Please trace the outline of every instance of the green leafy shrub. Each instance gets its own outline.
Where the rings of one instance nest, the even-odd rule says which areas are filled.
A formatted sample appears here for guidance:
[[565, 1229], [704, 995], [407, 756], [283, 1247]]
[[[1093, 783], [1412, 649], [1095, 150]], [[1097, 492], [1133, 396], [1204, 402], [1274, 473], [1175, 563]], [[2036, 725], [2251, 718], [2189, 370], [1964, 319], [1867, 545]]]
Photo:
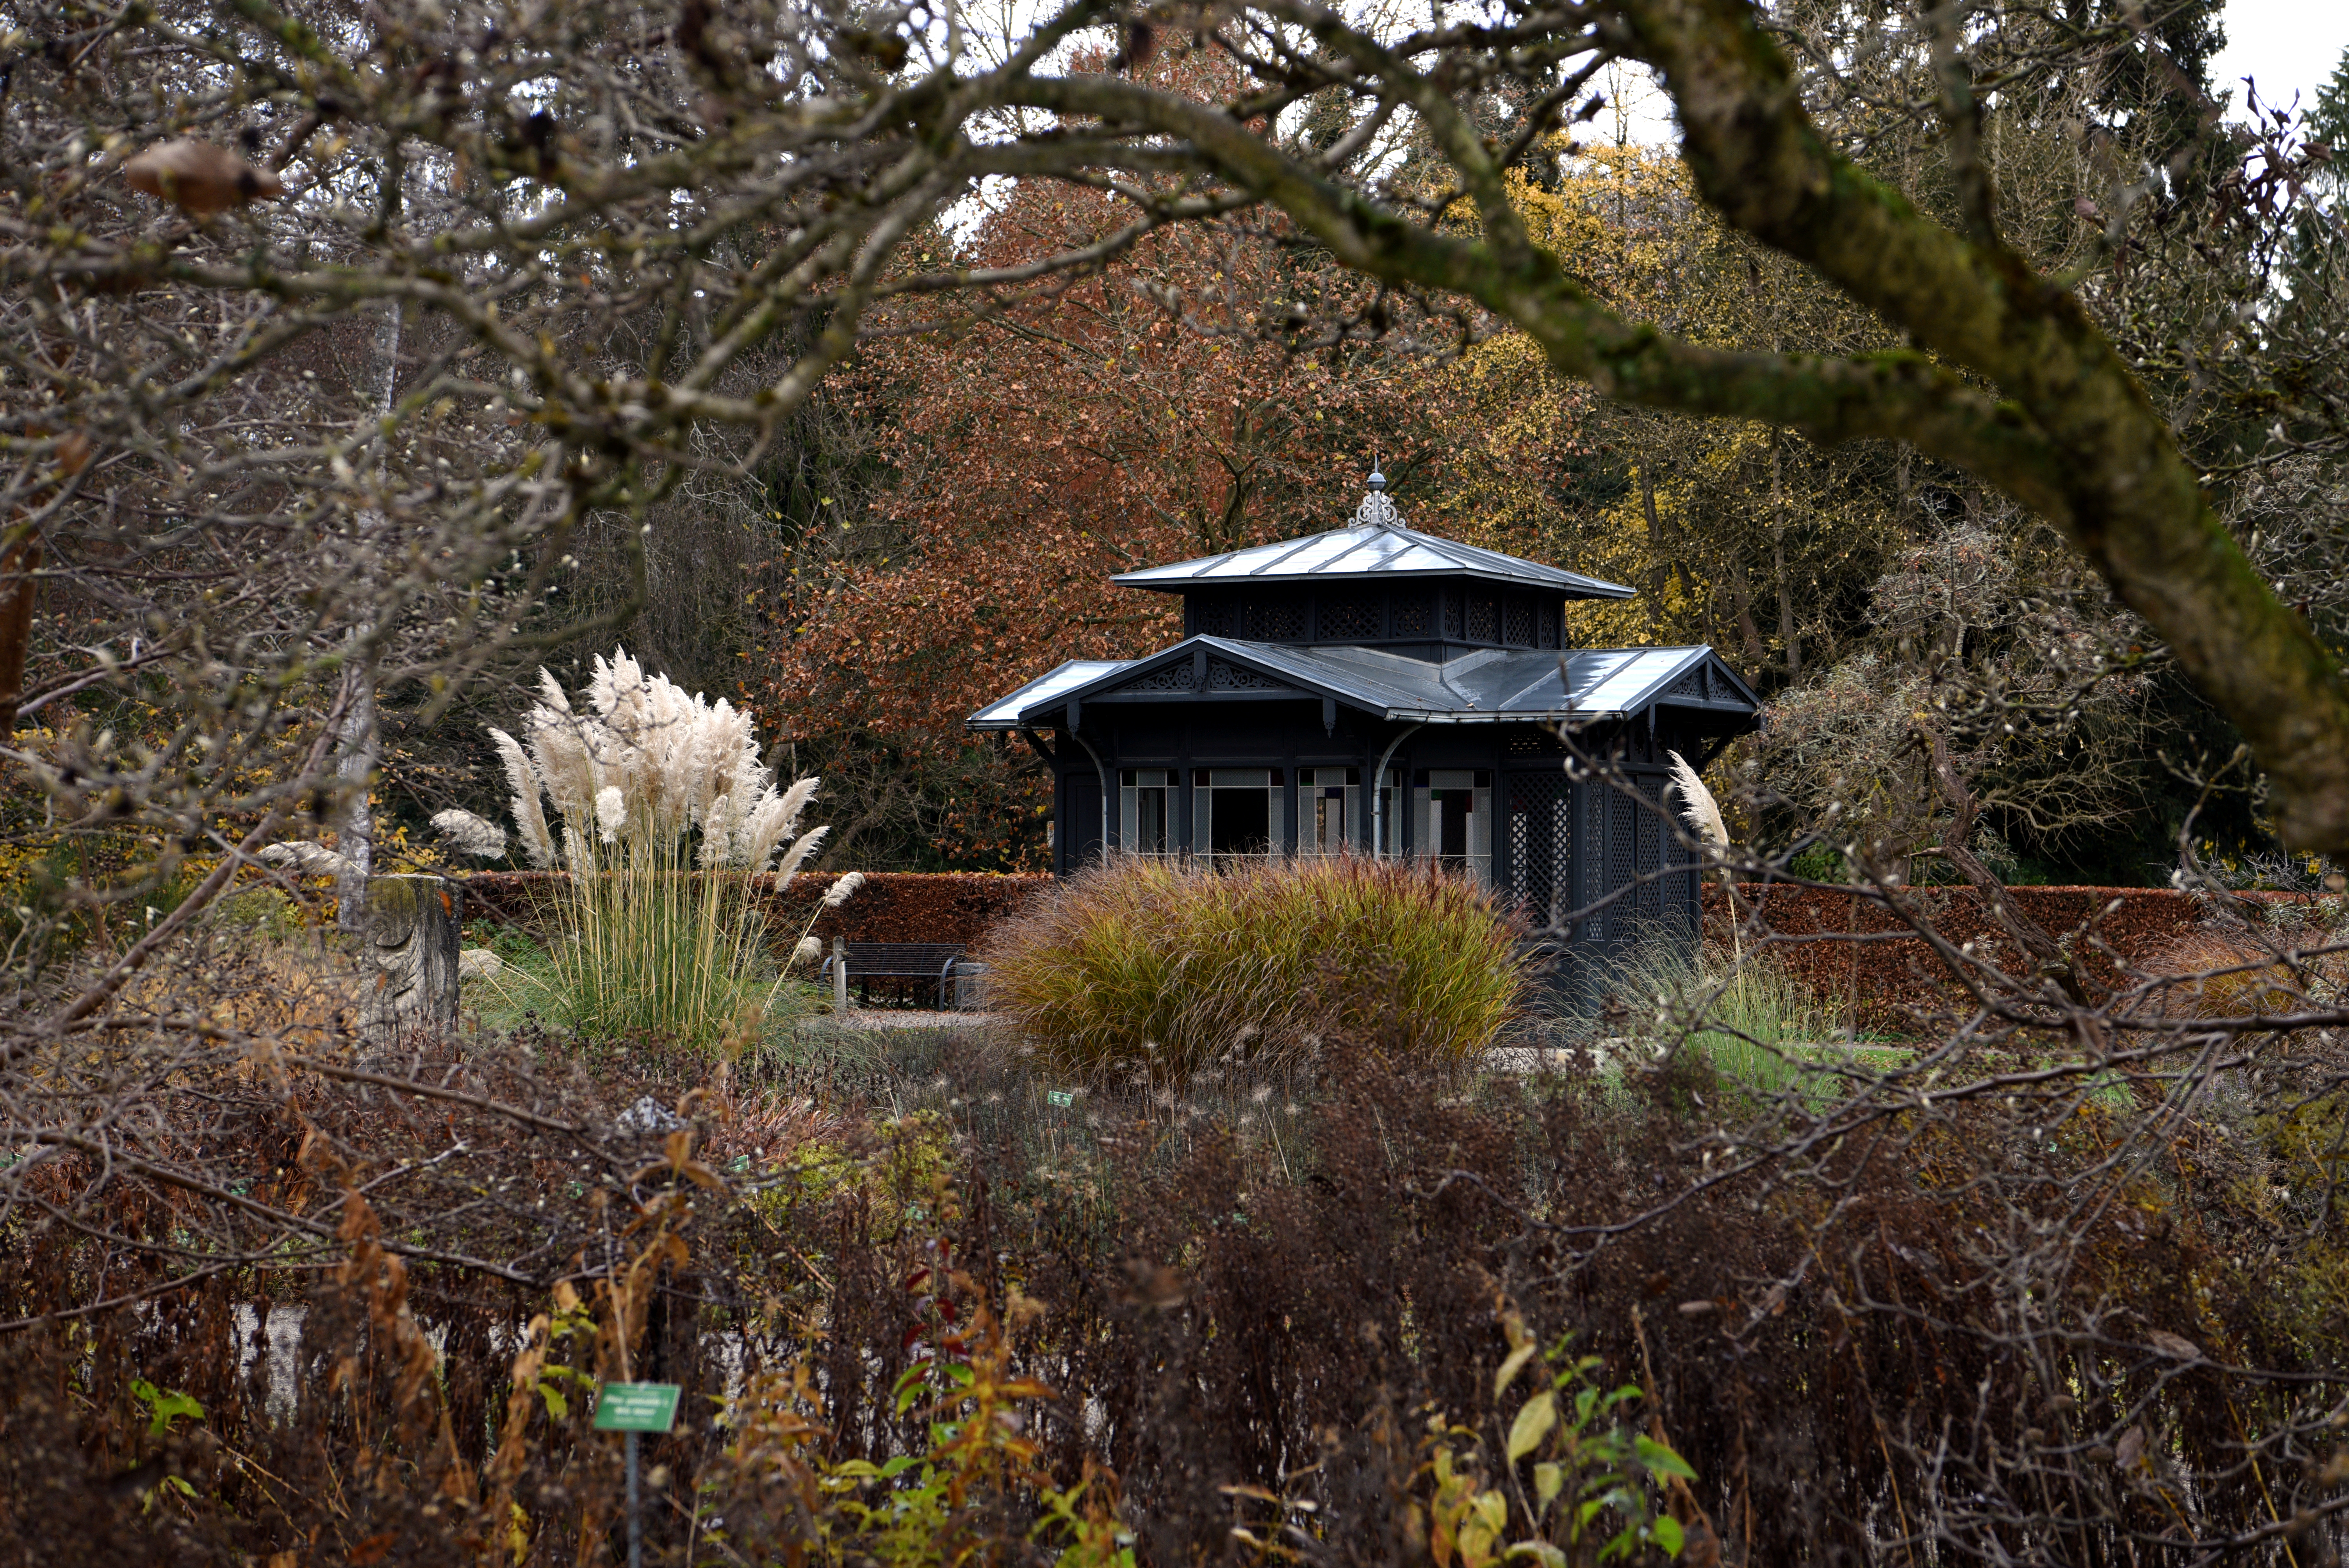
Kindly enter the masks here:
[[1079, 1077], [1139, 1072], [1157, 1080], [1179, 1080], [1217, 1061], [1280, 1064], [1332, 1040], [1369, 1041], [1406, 1058], [1459, 1059], [1485, 1048], [1517, 1013], [1527, 985], [1512, 924], [1488, 892], [1469, 880], [1426, 865], [1337, 856], [1213, 873], [1163, 860], [1116, 860], [1075, 879], [999, 928], [984, 949], [991, 1006], [1030, 1039], [1054, 1070]]
[[[1485, 1568], [1526, 1559], [1547, 1568], [1568, 1568], [1656, 1555], [1678, 1557], [1690, 1541], [1691, 1527], [1664, 1505], [1670, 1491], [1713, 1558], [1713, 1532], [1687, 1486], [1697, 1474], [1665, 1441], [1637, 1430], [1627, 1418], [1645, 1395], [1635, 1383], [1609, 1388], [1594, 1379], [1603, 1364], [1598, 1356], [1569, 1357], [1565, 1337], [1538, 1352], [1541, 1361], [1532, 1393], [1513, 1411], [1497, 1464], [1478, 1430], [1433, 1417], [1410, 1516], [1410, 1537], [1438, 1563]], [[1511, 1351], [1494, 1377], [1496, 1402], [1538, 1349], [1517, 1313], [1504, 1317]]]

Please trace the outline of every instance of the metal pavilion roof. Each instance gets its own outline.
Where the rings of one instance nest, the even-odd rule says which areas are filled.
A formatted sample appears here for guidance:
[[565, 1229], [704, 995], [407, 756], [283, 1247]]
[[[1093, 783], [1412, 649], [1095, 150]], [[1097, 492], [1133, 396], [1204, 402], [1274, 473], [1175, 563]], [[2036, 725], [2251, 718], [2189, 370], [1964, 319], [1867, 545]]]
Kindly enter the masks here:
[[1464, 575], [1488, 582], [1560, 592], [1576, 598], [1631, 598], [1635, 589], [1408, 529], [1384, 490], [1383, 476], [1372, 474], [1370, 490], [1350, 526], [1309, 536], [1120, 574], [1112, 579], [1118, 585], [1164, 592], [1186, 592], [1207, 586], [1289, 582], [1305, 583]]
[[[976, 731], [1060, 725], [1070, 703], [1195, 699], [1240, 694], [1205, 679], [1187, 688], [1166, 676], [1218, 660], [1269, 678], [1290, 695], [1323, 697], [1390, 721], [1450, 724], [1550, 722], [1624, 718], [1660, 704], [1746, 716], [1759, 708], [1759, 697], [1707, 646], [1576, 650], [1483, 649], [1440, 665], [1367, 647], [1299, 646], [1197, 635], [1147, 659], [1069, 663], [972, 715], [966, 723]], [[1278, 696], [1283, 691], [1257, 685], [1251, 695]]]

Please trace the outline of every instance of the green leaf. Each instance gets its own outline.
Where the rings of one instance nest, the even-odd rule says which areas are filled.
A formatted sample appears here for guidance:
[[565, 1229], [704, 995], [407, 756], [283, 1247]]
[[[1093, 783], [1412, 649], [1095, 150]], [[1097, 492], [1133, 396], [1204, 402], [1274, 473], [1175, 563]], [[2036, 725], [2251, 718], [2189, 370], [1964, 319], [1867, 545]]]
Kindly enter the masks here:
[[150, 1418], [150, 1434], [159, 1437], [168, 1433], [173, 1420], [183, 1417], [200, 1421], [205, 1418], [204, 1408], [195, 1398], [182, 1392], [160, 1389], [144, 1379], [133, 1379], [129, 1386], [134, 1397], [148, 1408]]
[[568, 1399], [554, 1385], [551, 1379], [542, 1377], [536, 1384], [537, 1391], [545, 1403], [552, 1418], [560, 1420], [567, 1418], [568, 1409]]
[[1546, 1568], [1566, 1568], [1568, 1560], [1562, 1551], [1549, 1542], [1534, 1540], [1516, 1543], [1509, 1548], [1504, 1556], [1510, 1559], [1525, 1556], [1533, 1558]]
[[1536, 1465], [1534, 1472], [1536, 1492], [1538, 1507], [1545, 1511], [1563, 1489], [1565, 1475], [1564, 1468], [1561, 1464], [1546, 1462]]
[[1526, 1402], [1514, 1419], [1507, 1440], [1507, 1459], [1513, 1463], [1535, 1449], [1555, 1426], [1558, 1418], [1555, 1393], [1545, 1392]]
[[1694, 1480], [1697, 1473], [1671, 1448], [1644, 1436], [1639, 1436], [1635, 1438], [1636, 1451], [1642, 1465], [1652, 1473], [1677, 1477], [1684, 1480]]
[[1668, 1514], [1658, 1518], [1651, 1527], [1651, 1532], [1656, 1542], [1667, 1554], [1676, 1556], [1682, 1552], [1684, 1542], [1683, 1529], [1679, 1522]]
[[912, 1469], [920, 1462], [919, 1457], [911, 1455], [901, 1455], [887, 1461], [876, 1473], [879, 1479], [889, 1479]]
[[918, 1361], [909, 1366], [899, 1377], [895, 1387], [895, 1408], [896, 1413], [902, 1415], [919, 1398], [924, 1389], [928, 1366], [926, 1361]]

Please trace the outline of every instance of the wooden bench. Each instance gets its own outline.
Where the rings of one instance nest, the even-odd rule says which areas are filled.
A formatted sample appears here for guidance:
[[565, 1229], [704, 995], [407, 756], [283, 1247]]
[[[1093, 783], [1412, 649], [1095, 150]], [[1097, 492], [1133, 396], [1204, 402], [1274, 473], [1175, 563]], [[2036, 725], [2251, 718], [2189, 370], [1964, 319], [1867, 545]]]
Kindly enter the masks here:
[[[836, 1000], [844, 1005], [849, 982], [879, 979], [925, 980], [936, 987], [937, 1005], [943, 1009], [954, 1005], [947, 998], [957, 986], [957, 969], [966, 951], [960, 943], [910, 943], [835, 942], [833, 952], [824, 958], [818, 977], [831, 979]], [[869, 984], [862, 994], [869, 1001]]]

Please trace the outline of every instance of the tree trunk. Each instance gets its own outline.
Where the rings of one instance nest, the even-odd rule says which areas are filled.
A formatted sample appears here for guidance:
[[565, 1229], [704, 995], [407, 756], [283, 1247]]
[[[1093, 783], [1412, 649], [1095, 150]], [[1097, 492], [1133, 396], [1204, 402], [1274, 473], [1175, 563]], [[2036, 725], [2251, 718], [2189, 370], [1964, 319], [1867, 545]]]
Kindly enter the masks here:
[[[355, 626], [347, 638], [347, 677], [356, 686], [339, 737], [337, 773], [340, 781], [336, 846], [347, 866], [336, 878], [337, 927], [349, 934], [366, 931], [374, 830], [369, 792], [380, 756], [372, 640], [377, 627], [369, 621]], [[392, 409], [401, 335], [401, 316], [397, 302], [386, 302], [379, 309], [363, 375], [369, 420], [378, 427], [377, 440], [386, 439], [379, 428]], [[386, 521], [379, 508], [368, 507], [358, 513], [357, 544], [362, 585], [380, 566], [373, 552], [382, 546]], [[372, 481], [381, 486], [384, 469], [378, 464]]]
[[1802, 656], [1786, 566], [1785, 546], [1786, 513], [1783, 485], [1781, 439], [1779, 433], [1774, 429], [1771, 439], [1772, 501], [1774, 513], [1773, 534], [1773, 563], [1776, 584], [1780, 633], [1786, 672], [1790, 681], [1799, 677], [1802, 667]]
[[22, 699], [42, 550], [37, 537], [29, 537], [0, 552], [0, 743], [14, 733]]

